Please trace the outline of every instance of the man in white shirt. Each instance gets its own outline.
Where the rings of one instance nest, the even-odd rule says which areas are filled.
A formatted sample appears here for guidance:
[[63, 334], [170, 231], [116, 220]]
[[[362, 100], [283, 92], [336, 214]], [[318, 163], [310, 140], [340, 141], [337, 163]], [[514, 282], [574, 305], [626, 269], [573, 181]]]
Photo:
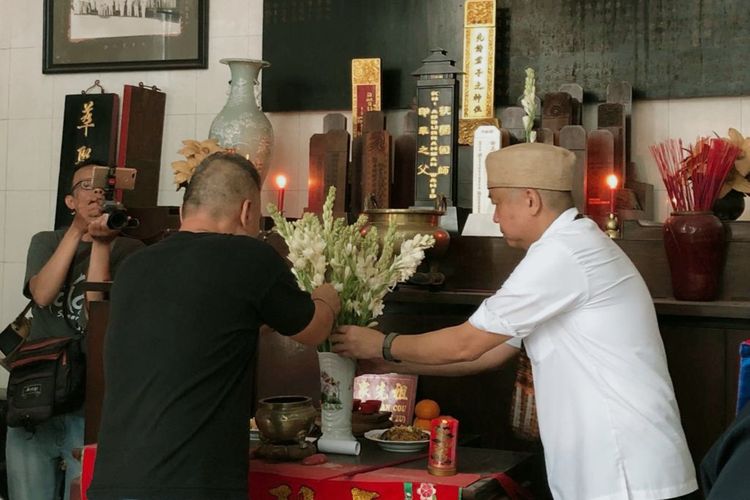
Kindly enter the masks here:
[[660, 500], [683, 496], [697, 489], [694, 468], [687, 448], [651, 297], [643, 280], [627, 256], [591, 220], [579, 217], [571, 196], [574, 155], [563, 148], [541, 144], [520, 144], [489, 154], [486, 163], [490, 196], [495, 207], [494, 217], [510, 246], [528, 250], [526, 255], [495, 295], [485, 300], [465, 324], [417, 335], [383, 334], [369, 328], [347, 326], [331, 337], [336, 353], [362, 359], [403, 360], [424, 371], [449, 373], [467, 372], [509, 358], [513, 349], [503, 344], [510, 339], [523, 339], [533, 370], [540, 435], [544, 447], [549, 486], [556, 500]]

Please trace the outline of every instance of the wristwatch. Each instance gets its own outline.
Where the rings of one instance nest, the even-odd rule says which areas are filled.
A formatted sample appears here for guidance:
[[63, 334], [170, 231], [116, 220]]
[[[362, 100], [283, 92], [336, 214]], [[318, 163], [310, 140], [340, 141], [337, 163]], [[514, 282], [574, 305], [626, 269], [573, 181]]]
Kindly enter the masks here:
[[401, 334], [394, 332], [390, 332], [385, 336], [382, 347], [382, 353], [383, 359], [390, 362], [394, 362], [398, 363], [401, 361], [394, 358], [391, 353], [391, 346], [394, 339]]

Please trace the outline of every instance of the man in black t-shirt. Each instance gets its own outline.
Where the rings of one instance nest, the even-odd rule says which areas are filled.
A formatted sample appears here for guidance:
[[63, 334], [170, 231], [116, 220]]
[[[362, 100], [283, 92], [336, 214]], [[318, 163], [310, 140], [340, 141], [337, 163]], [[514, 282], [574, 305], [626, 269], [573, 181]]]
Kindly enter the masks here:
[[111, 308], [104, 352], [106, 391], [93, 481], [87, 493], [90, 500], [117, 499], [201, 500], [247, 498], [249, 452], [248, 425], [254, 356], [260, 325], [267, 324], [301, 343], [315, 345], [327, 338], [340, 307], [339, 297], [331, 285], [323, 285], [310, 294], [300, 290], [284, 261], [270, 246], [254, 238], [260, 229], [260, 180], [251, 163], [236, 154], [217, 153], [200, 163], [184, 196], [181, 231], [133, 256], [125, 263], [111, 290]]
[[[128, 238], [118, 237], [119, 232], [106, 228], [106, 215], [102, 214], [103, 190], [95, 188], [92, 180], [94, 164], [87, 164], [78, 168], [74, 173], [70, 190], [63, 201], [73, 214], [70, 226], [52, 231], [42, 231], [33, 236], [29, 245], [23, 291], [24, 295], [34, 301], [32, 310], [33, 316], [29, 340], [36, 340], [47, 337], [71, 337], [83, 333], [85, 324], [85, 293], [81, 287], [86, 281], [97, 282], [110, 280], [115, 274], [120, 264], [127, 256], [144, 246], [140, 241]], [[54, 416], [30, 430], [20, 427], [7, 429], [6, 454], [9, 497], [15, 500], [56, 500], [62, 485], [67, 500], [72, 480], [80, 475], [80, 462], [72, 454], [84, 444], [84, 422], [83, 407], [70, 412]]]

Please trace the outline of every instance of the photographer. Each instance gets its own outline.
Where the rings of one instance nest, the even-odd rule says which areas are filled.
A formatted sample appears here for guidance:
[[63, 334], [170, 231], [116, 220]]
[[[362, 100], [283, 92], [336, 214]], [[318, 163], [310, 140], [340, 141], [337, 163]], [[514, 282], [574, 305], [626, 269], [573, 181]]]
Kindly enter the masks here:
[[[32, 238], [28, 252], [24, 291], [24, 295], [34, 300], [32, 328], [28, 340], [49, 337], [67, 337], [82, 333], [84, 297], [80, 284], [86, 281], [98, 282], [111, 280], [118, 266], [127, 255], [143, 246], [139, 240], [118, 237], [118, 232], [106, 228], [107, 216], [102, 214], [104, 192], [92, 184], [93, 164], [86, 164], [74, 172], [70, 193], [65, 198], [66, 205], [74, 215], [71, 227], [37, 233]], [[68, 499], [71, 479], [80, 475], [80, 464], [72, 455], [72, 450], [83, 446], [84, 419], [83, 409], [58, 416], [38, 425], [31, 432], [23, 428], [8, 428], [6, 450], [9, 495], [12, 500], [57, 500], [64, 474], [64, 500]]]

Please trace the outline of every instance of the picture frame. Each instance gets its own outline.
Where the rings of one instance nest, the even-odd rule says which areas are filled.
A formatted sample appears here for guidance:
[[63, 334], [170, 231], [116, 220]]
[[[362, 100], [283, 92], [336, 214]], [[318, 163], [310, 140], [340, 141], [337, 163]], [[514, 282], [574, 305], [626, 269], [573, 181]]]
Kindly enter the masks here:
[[44, 0], [43, 57], [43, 74], [175, 69], [204, 69], [208, 67], [208, 26], [209, 0]]

